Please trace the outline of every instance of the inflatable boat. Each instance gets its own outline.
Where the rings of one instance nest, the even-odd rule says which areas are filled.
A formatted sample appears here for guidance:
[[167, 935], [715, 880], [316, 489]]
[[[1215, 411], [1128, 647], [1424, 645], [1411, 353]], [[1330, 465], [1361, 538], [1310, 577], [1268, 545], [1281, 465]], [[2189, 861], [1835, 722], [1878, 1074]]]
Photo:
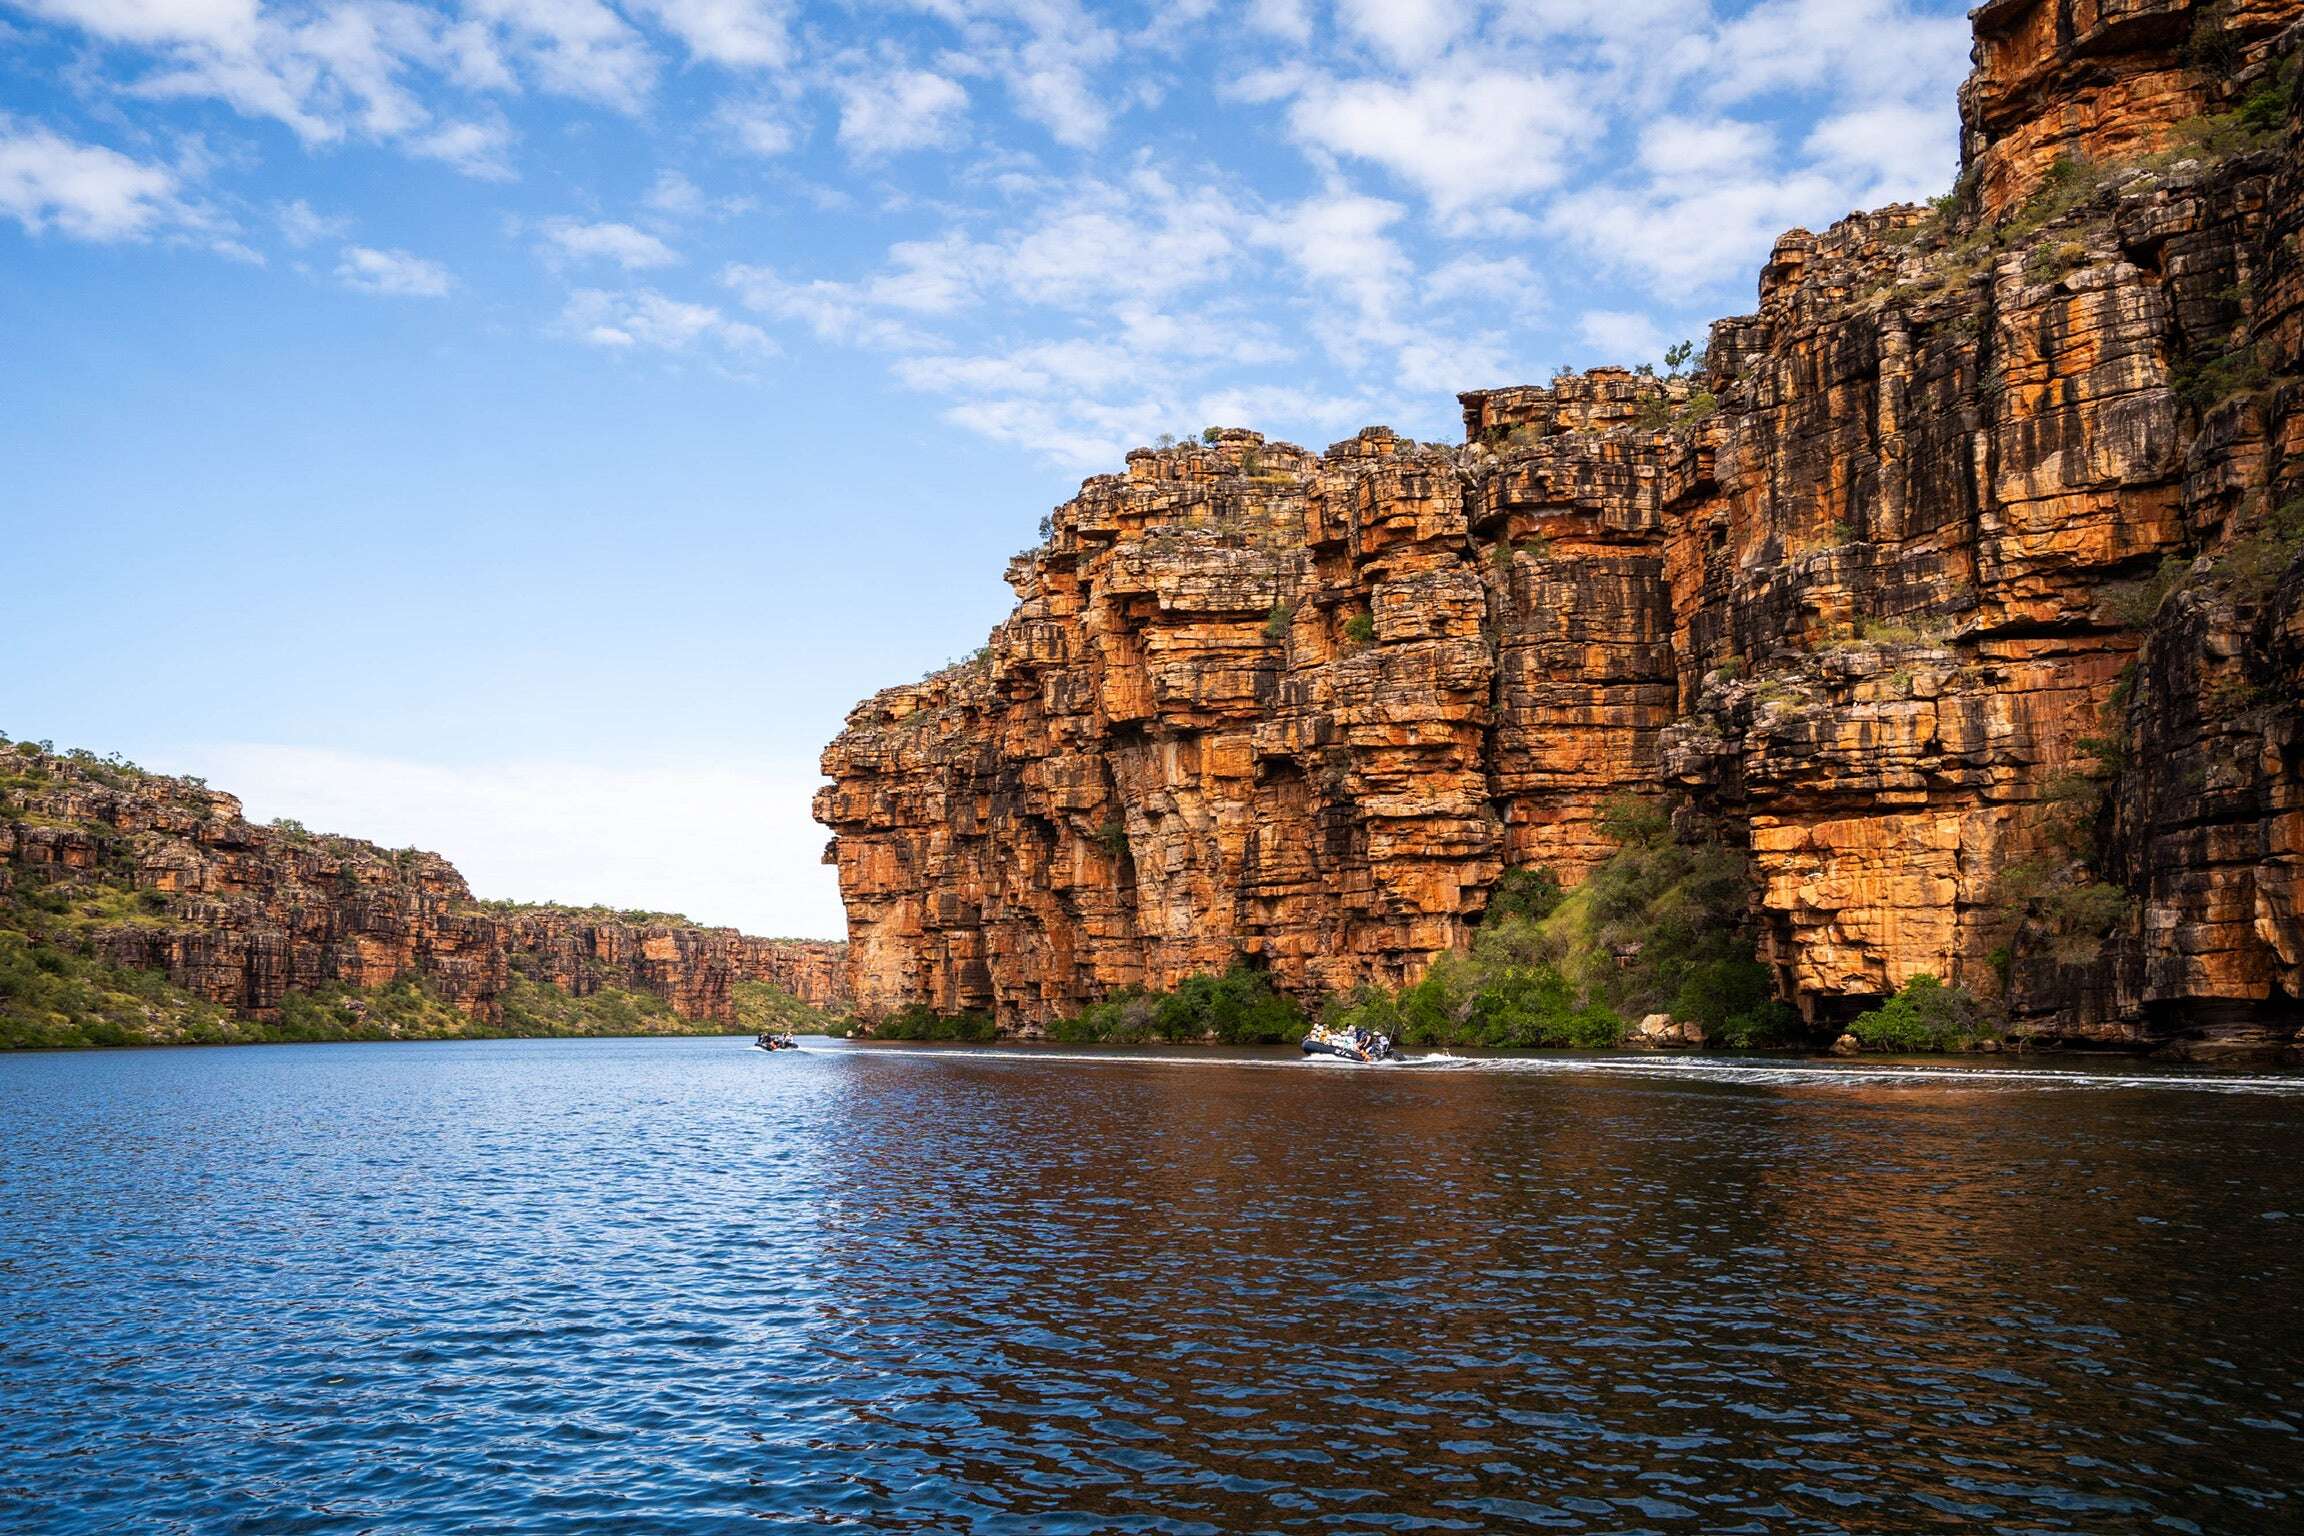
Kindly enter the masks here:
[[1335, 1029], [1316, 1024], [1302, 1041], [1301, 1048], [1306, 1056], [1331, 1056], [1355, 1062], [1372, 1063], [1395, 1059], [1398, 1053], [1391, 1036], [1361, 1028]]
[[767, 1051], [785, 1051], [799, 1049], [797, 1039], [790, 1033], [765, 1032], [759, 1035], [755, 1043], [758, 1048]]

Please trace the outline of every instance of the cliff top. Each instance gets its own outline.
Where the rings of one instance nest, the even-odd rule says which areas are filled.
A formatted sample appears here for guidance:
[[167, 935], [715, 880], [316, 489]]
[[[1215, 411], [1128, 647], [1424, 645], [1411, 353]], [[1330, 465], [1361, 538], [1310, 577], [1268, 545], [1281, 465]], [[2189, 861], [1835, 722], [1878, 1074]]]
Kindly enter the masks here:
[[[58, 749], [49, 741], [13, 741], [0, 733], [0, 822], [31, 836], [73, 834], [160, 844], [178, 842], [227, 848], [308, 882], [321, 879], [377, 886], [410, 885], [456, 909], [516, 920], [530, 918], [579, 923], [618, 923], [640, 929], [686, 929], [735, 935], [758, 944], [834, 943], [742, 934], [731, 926], [699, 924], [680, 914], [588, 904], [477, 898], [454, 865], [441, 854], [411, 847], [389, 849], [364, 839], [312, 830], [295, 820], [281, 817], [266, 824], [249, 822], [239, 797], [210, 787], [201, 776], [156, 773], [116, 753], [104, 756], [79, 748]], [[164, 847], [142, 851], [147, 859], [166, 860]]]

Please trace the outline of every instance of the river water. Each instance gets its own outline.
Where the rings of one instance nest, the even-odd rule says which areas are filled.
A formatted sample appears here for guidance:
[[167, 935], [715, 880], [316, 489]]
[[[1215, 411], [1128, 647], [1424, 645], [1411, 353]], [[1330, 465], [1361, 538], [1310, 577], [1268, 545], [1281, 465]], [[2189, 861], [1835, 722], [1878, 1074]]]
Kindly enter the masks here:
[[1557, 1057], [1367, 1069], [1205, 1052], [1114, 1054], [833, 1046], [771, 1057], [732, 1039], [262, 1047], [21, 1055], [0, 1060], [0, 1531], [54, 1533], [922, 1531], [2252, 1532], [2304, 1530], [2304, 1077], [2184, 1077], [2126, 1066], [1897, 1069]]

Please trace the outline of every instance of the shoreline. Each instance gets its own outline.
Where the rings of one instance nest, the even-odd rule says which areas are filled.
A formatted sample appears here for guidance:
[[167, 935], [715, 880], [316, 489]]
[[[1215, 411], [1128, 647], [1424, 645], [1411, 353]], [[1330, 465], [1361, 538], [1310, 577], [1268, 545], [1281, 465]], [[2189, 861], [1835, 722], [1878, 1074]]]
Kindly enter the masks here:
[[[1404, 1052], [1476, 1060], [1592, 1058], [1596, 1059], [1720, 1061], [1807, 1061], [1843, 1065], [1895, 1062], [1966, 1062], [2002, 1058], [2152, 1062], [2167, 1066], [2268, 1065], [2304, 1068], [2304, 1046], [2248, 1044], [2213, 1050], [2214, 1042], [2169, 1042], [2146, 1046], [2005, 1043], [1995, 1050], [1970, 1049], [1929, 1052], [1863, 1052], [1842, 1055], [1825, 1048], [1766, 1048], [1737, 1049], [1677, 1046], [1549, 1047], [1496, 1047], [1436, 1044], [1405, 1047]], [[923, 1039], [862, 1033], [812, 1037], [803, 1032], [801, 1039], [820, 1038], [839, 1044], [931, 1050], [1010, 1050], [1094, 1054], [1157, 1050], [1184, 1052], [1231, 1051], [1266, 1052], [1294, 1050], [1292, 1042], [1258, 1045], [1213, 1040], [1071, 1041], [1019, 1036], [982, 1040]]]
[[398, 1046], [513, 1041], [621, 1040], [756, 1038], [758, 1031], [741, 1027], [732, 1029], [668, 1030], [629, 1032], [516, 1033], [499, 1031], [395, 1037], [352, 1037], [328, 1039], [268, 1039], [152, 1041], [128, 1041], [106, 1044], [0, 1046], [0, 1059], [22, 1056], [169, 1050], [224, 1050], [252, 1047], [347, 1046]]

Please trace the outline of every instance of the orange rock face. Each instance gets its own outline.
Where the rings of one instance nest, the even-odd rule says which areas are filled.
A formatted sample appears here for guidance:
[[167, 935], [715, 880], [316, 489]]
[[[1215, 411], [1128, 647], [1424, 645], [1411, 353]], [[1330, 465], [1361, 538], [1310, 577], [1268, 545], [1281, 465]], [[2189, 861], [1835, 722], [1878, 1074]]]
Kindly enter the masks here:
[[2179, 141], [2184, 125], [2230, 107], [2280, 59], [2297, 10], [2289, 0], [1992, 0], [1973, 11], [1975, 69], [1961, 92], [1966, 157], [1988, 216], [2015, 208], [2033, 193], [2059, 159], [2112, 165], [2164, 151]]
[[2006, 1001], [2019, 1028], [2053, 1040], [2286, 1039], [2298, 1024], [2304, 602], [2304, 174], [2295, 125], [2193, 124], [2293, 67], [2304, 4], [2038, 4], [1980, 10], [1977, 72], [1963, 95], [1977, 196], [1965, 210], [1891, 209], [1785, 237], [1763, 275], [1759, 312], [1719, 323], [1697, 373], [1666, 381], [1614, 369], [1466, 396], [1463, 446], [1413, 445], [1375, 428], [1318, 456], [1238, 430], [1130, 460], [1055, 512], [1049, 542], [1010, 566], [1019, 604], [979, 659], [863, 703], [826, 753], [817, 816], [833, 829], [861, 1008], [992, 1009], [1025, 1031], [1127, 985], [1163, 986], [1243, 957], [1304, 998], [1413, 976], [1467, 935], [1504, 868], [1546, 865], [1571, 883], [1610, 852], [1601, 810], [1621, 792], [1671, 790], [1747, 842], [1764, 948], [1782, 995], [1825, 1026], [1925, 972]]
[[501, 997], [514, 971], [583, 996], [609, 985], [658, 993], [686, 1018], [731, 1020], [731, 987], [748, 979], [774, 982], [817, 1007], [845, 1007], [844, 945], [749, 937], [731, 929], [591, 910], [475, 902], [457, 869], [437, 855], [247, 822], [237, 799], [199, 784], [47, 756], [38, 760], [43, 782], [14, 791], [0, 817], [0, 893], [13, 887], [17, 866], [84, 871], [147, 897], [132, 914], [93, 931], [94, 948], [109, 963], [159, 970], [188, 991], [251, 1018], [271, 1018], [285, 993], [335, 983], [372, 988], [412, 974], [468, 1014], [498, 1023]]

